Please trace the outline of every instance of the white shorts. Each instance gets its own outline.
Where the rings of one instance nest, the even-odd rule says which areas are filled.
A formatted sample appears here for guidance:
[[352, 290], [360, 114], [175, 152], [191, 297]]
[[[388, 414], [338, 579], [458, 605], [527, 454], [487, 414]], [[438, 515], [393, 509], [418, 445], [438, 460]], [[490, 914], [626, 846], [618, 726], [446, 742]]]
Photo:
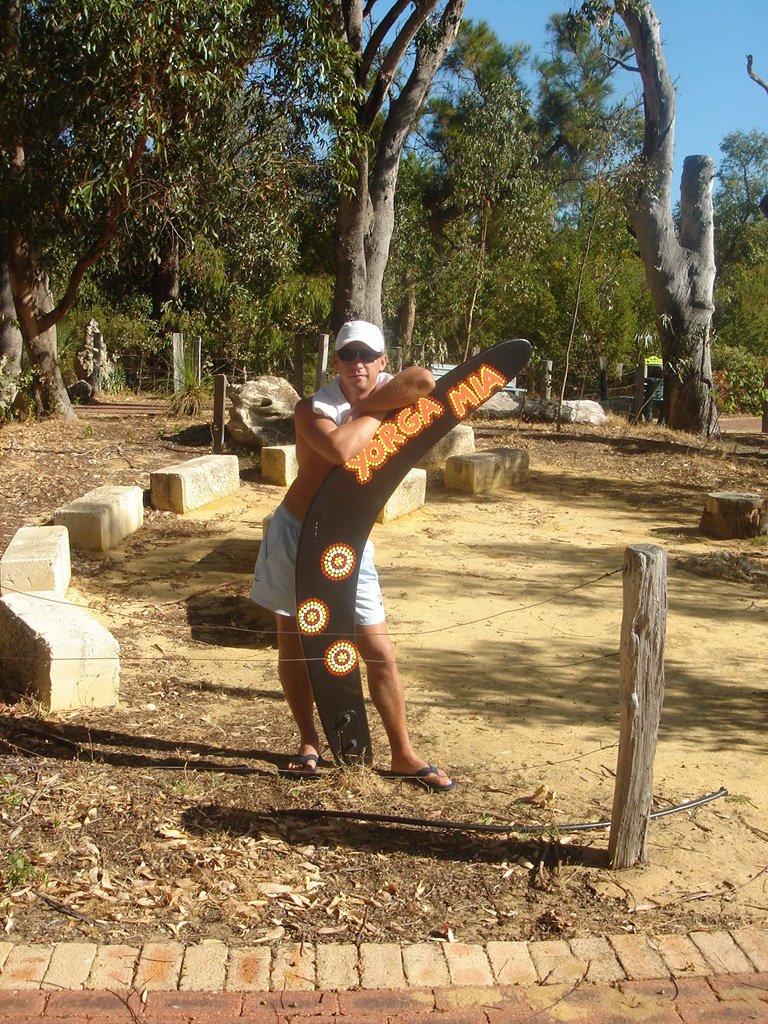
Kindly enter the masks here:
[[[256, 562], [250, 596], [254, 602], [279, 614], [295, 618], [297, 614], [295, 591], [295, 562], [302, 522], [281, 504], [275, 512], [265, 537], [261, 544]], [[360, 566], [356, 596], [355, 619], [357, 625], [374, 625], [386, 620], [378, 576], [373, 560], [374, 547], [369, 539], [364, 548]]]

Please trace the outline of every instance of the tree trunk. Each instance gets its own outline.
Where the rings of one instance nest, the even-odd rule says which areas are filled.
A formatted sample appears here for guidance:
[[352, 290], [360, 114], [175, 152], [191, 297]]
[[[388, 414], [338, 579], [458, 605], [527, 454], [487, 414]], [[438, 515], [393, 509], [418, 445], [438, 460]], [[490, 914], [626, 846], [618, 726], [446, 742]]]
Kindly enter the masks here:
[[17, 319], [10, 282], [8, 263], [6, 255], [7, 249], [6, 237], [0, 234], [0, 360], [3, 375], [15, 380], [19, 377], [21, 370], [21, 359], [23, 343]]
[[331, 326], [335, 333], [347, 320], [364, 319], [381, 325], [381, 314], [370, 316], [366, 307], [366, 268], [364, 239], [367, 225], [372, 219], [372, 211], [368, 189], [368, 153], [360, 153], [355, 160], [356, 177], [353, 190], [342, 192], [338, 206], [335, 231], [336, 282]]
[[[334, 332], [347, 320], [361, 318], [382, 326], [381, 293], [393, 227], [395, 190], [403, 147], [436, 73], [456, 37], [467, 0], [446, 0], [437, 25], [433, 25], [427, 41], [417, 45], [411, 73], [396, 98], [391, 100], [376, 145], [360, 152], [354, 161], [355, 177], [350, 190], [340, 197], [335, 230], [336, 284], [331, 322]], [[399, 28], [393, 41], [386, 36], [410, 4], [395, 0], [377, 25], [370, 25], [371, 33], [363, 33], [364, 8], [360, 0], [337, 0], [337, 20], [342, 36], [357, 56], [355, 77], [363, 88], [375, 65], [379, 65], [373, 81], [357, 112], [357, 124], [362, 133], [369, 136], [386, 100], [399, 65], [418, 33], [438, 5], [436, 0], [421, 0]]]
[[403, 296], [399, 311], [395, 328], [395, 344], [402, 349], [403, 359], [406, 364], [410, 363], [412, 350], [416, 311], [415, 286], [411, 270], [409, 271], [403, 287]]
[[170, 241], [166, 238], [161, 241], [161, 254], [155, 266], [151, 287], [153, 310], [153, 319], [159, 321], [167, 304], [174, 303], [178, 300], [180, 292], [180, 272], [178, 240], [174, 234]]
[[25, 348], [37, 377], [36, 388], [41, 411], [47, 414], [58, 415], [68, 419], [76, 419], [64, 383], [57, 357], [57, 334], [55, 325], [43, 330], [39, 326], [39, 320], [54, 309], [54, 305], [47, 275], [43, 270], [36, 268], [28, 247], [15, 231], [9, 235], [7, 249], [10, 286]]
[[707, 155], [686, 158], [681, 188], [681, 219], [679, 239], [675, 232], [671, 198], [674, 146], [675, 92], [662, 50], [659, 22], [649, 0], [621, 0], [615, 5], [631, 36], [643, 84], [645, 127], [642, 180], [627, 208], [637, 240], [655, 310], [665, 366], [664, 418], [669, 427], [707, 436], [719, 435], [711, 371], [710, 340], [715, 275], [712, 194], [714, 163]]

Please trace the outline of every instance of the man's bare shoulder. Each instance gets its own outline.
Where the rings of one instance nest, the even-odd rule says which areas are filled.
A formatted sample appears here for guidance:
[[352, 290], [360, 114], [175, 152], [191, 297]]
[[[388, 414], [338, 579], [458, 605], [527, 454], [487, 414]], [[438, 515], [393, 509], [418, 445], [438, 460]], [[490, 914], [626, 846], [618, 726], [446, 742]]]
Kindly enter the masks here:
[[297, 427], [301, 424], [309, 422], [317, 418], [313, 410], [311, 397], [301, 398], [294, 408], [294, 417]]

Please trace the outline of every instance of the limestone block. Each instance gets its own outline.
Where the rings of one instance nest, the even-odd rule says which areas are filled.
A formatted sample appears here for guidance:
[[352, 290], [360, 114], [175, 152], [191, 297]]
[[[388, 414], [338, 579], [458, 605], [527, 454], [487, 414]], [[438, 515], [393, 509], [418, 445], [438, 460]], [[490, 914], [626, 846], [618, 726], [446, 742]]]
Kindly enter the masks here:
[[768, 499], [758, 494], [746, 493], [716, 492], [707, 495], [704, 509], [700, 522], [700, 530], [711, 537], [722, 539], [747, 538], [768, 533]]
[[473, 428], [467, 424], [459, 424], [453, 428], [418, 462], [418, 466], [424, 468], [445, 463], [448, 458], [454, 456], [474, 453], [475, 449], [474, 432]]
[[118, 704], [119, 676], [119, 646], [111, 633], [82, 609], [62, 601], [47, 600], [30, 594], [10, 594], [0, 599], [0, 686], [28, 693], [52, 711], [73, 710], [82, 706], [109, 707]]
[[286, 445], [282, 446], [264, 446], [261, 451], [261, 477], [266, 482], [287, 487], [295, 480], [298, 474], [298, 465], [295, 445]]
[[427, 474], [425, 470], [416, 468], [411, 470], [392, 494], [377, 518], [376, 522], [382, 524], [408, 514], [423, 506], [425, 502]]
[[151, 504], [156, 508], [180, 513], [184, 513], [237, 492], [240, 486], [238, 458], [233, 455], [208, 455], [199, 457], [155, 471], [150, 473]]
[[65, 597], [71, 576], [69, 537], [68, 530], [63, 526], [20, 527], [12, 539], [0, 561], [0, 595], [13, 592], [48, 592], [59, 598]]
[[529, 456], [527, 451], [504, 448], [495, 448], [469, 455], [455, 456], [447, 459], [445, 471], [445, 484], [446, 488], [472, 494], [508, 487], [525, 479], [529, 468]]
[[120, 543], [124, 538], [141, 529], [143, 522], [143, 490], [137, 486], [110, 486], [106, 485], [94, 489], [55, 511], [53, 523], [67, 528], [71, 547], [76, 549], [95, 550], [106, 550]]

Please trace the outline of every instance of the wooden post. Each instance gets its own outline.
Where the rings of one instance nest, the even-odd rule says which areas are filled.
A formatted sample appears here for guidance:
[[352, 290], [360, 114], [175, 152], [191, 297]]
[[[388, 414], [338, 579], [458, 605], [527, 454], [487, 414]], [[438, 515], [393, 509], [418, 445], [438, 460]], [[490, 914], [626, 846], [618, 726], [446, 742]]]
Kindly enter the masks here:
[[647, 367], [643, 358], [637, 365], [635, 380], [635, 387], [632, 408], [632, 420], [637, 423], [642, 415], [645, 403], [645, 380], [647, 373]]
[[202, 371], [202, 340], [201, 336], [195, 336], [193, 339], [193, 358], [195, 362], [195, 382], [198, 387], [201, 385]]
[[223, 454], [224, 445], [225, 423], [224, 424], [227, 381], [225, 374], [216, 374], [215, 379], [214, 402], [213, 433], [213, 454]]
[[179, 333], [173, 333], [172, 337], [173, 351], [173, 375], [174, 393], [178, 393], [184, 391], [184, 355], [183, 334]]
[[621, 722], [617, 769], [609, 843], [609, 859], [616, 870], [647, 862], [647, 833], [652, 802], [653, 772], [659, 724], [664, 692], [664, 652], [667, 606], [667, 555], [664, 549], [651, 545], [636, 545], [626, 549], [624, 562], [623, 609], [620, 648], [620, 688]]
[[[763, 400], [762, 405], [762, 410], [761, 433], [768, 433], [768, 400]], [[765, 371], [763, 377], [763, 385], [765, 390], [768, 391], [768, 371]]]
[[320, 334], [318, 337], [318, 351], [316, 372], [315, 391], [319, 391], [324, 386], [328, 361], [329, 347], [329, 334]]
[[299, 332], [294, 335], [294, 387], [300, 397], [304, 397], [304, 370], [303, 347], [303, 339]]
[[549, 400], [552, 396], [552, 381], [553, 361], [548, 359], [545, 363], [543, 386], [544, 394], [544, 398]]
[[607, 361], [606, 356], [600, 356], [599, 359], [600, 375], [600, 402], [608, 402], [608, 384]]

